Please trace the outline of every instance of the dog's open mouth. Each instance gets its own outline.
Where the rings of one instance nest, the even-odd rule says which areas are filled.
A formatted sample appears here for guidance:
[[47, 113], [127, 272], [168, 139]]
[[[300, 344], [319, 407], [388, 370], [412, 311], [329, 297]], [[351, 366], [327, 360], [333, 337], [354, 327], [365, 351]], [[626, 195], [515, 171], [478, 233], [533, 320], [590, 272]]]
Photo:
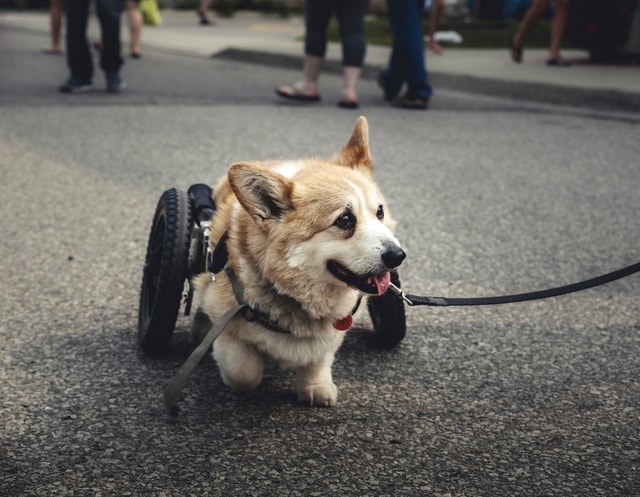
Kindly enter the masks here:
[[341, 264], [334, 260], [330, 260], [327, 264], [327, 268], [335, 277], [349, 285], [354, 287], [366, 293], [377, 295], [381, 295], [385, 293], [389, 287], [390, 281], [390, 272], [385, 272], [378, 274], [371, 274], [362, 276], [354, 273]]

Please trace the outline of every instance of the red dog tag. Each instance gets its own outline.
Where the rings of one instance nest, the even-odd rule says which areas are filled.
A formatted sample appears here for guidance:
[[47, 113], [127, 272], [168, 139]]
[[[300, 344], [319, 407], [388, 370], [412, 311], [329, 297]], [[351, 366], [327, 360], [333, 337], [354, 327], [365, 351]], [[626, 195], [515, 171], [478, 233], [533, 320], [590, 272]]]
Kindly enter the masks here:
[[353, 321], [353, 319], [351, 315], [349, 315], [344, 318], [334, 321], [333, 324], [334, 328], [335, 328], [340, 331], [345, 331], [349, 329], [352, 325]]

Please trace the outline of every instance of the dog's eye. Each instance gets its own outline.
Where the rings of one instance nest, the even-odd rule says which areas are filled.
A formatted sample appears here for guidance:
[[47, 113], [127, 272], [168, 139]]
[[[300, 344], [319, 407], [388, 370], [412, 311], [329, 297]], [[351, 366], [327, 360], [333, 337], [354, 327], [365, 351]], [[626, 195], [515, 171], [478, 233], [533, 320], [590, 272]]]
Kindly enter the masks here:
[[339, 228], [345, 230], [353, 229], [356, 223], [356, 220], [353, 214], [349, 211], [345, 211], [337, 218], [334, 224]]
[[382, 205], [379, 205], [377, 211], [376, 215], [379, 220], [383, 220], [384, 218], [384, 210]]

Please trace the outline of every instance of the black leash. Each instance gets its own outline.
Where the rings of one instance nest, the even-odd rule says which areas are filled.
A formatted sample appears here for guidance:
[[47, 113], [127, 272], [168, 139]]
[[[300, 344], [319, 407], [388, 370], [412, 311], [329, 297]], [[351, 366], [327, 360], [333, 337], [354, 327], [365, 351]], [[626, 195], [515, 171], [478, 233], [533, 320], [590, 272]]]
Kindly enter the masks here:
[[413, 306], [418, 306], [422, 305], [431, 306], [471, 306], [494, 305], [521, 302], [544, 299], [576, 292], [608, 283], [620, 279], [638, 272], [640, 272], [640, 262], [634, 264], [612, 272], [583, 281], [559, 287], [533, 292], [510, 295], [489, 297], [471, 298], [453, 298], [422, 296], [418, 296], [405, 293], [403, 290], [392, 284], [390, 285], [390, 289], [407, 304]]

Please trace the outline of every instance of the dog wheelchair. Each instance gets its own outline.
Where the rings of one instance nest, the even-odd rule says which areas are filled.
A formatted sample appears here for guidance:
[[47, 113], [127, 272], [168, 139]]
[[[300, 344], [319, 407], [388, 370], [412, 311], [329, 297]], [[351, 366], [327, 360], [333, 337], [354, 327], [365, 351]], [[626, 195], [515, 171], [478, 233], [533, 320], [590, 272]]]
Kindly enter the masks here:
[[[185, 192], [175, 187], [165, 191], [158, 201], [151, 227], [145, 258], [140, 296], [138, 320], [138, 342], [147, 355], [158, 355], [165, 351], [170, 344], [181, 306], [185, 316], [190, 315], [193, 295], [192, 277], [205, 272], [216, 273], [226, 262], [226, 247], [224, 241], [217, 243], [214, 252], [209, 249], [210, 223], [216, 209], [212, 196], [212, 189], [206, 184], [194, 184]], [[388, 290], [384, 295], [368, 297], [367, 305], [373, 326], [375, 339], [383, 348], [392, 348], [404, 338], [406, 331], [404, 302]], [[391, 275], [391, 283], [399, 288], [400, 284], [398, 273], [394, 271]]]

